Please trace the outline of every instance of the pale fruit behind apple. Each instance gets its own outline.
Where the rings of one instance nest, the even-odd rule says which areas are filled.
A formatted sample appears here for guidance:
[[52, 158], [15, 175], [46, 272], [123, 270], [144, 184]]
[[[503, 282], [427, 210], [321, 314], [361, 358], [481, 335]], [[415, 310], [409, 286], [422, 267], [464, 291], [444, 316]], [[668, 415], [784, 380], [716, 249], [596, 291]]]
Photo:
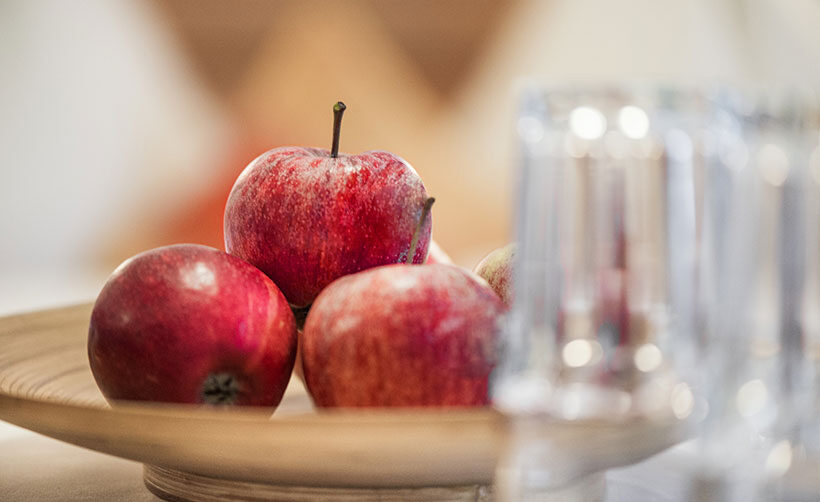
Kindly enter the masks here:
[[422, 263], [427, 255], [432, 225], [431, 218], [424, 222], [413, 256], [408, 256], [417, 223], [429, 198], [420, 177], [406, 161], [386, 151], [371, 151], [355, 155], [339, 153], [339, 132], [344, 105], [340, 101], [334, 108], [334, 129], [332, 149], [292, 147], [277, 148], [263, 154], [249, 164], [236, 181], [226, 205], [224, 223], [226, 251], [258, 267], [278, 285], [293, 307], [308, 307], [323, 288], [339, 277], [377, 266], [394, 263]]
[[268, 277], [251, 265], [222, 251], [200, 245], [184, 244], [154, 249], [137, 255], [120, 265], [107, 281], [94, 305], [89, 328], [88, 351], [91, 370], [104, 396], [110, 401], [128, 400], [212, 404], [229, 404], [274, 407], [280, 402], [290, 377], [296, 350], [296, 333], [293, 315], [283, 295]]
[[319, 296], [308, 314], [303, 337], [302, 355], [305, 379], [314, 402], [321, 407], [408, 407], [431, 406], [479, 406], [488, 404], [488, 380], [496, 362], [496, 347], [500, 316], [506, 311], [498, 297], [483, 281], [470, 272], [456, 266], [435, 264], [418, 266], [398, 265], [384, 266], [344, 277], [332, 283]]
[[514, 295], [513, 282], [513, 269], [516, 250], [516, 244], [510, 244], [493, 251], [480, 261], [473, 271], [487, 281], [491, 287], [508, 307], [512, 305]]
[[[597, 296], [598, 322], [614, 324], [620, 332], [627, 332], [628, 316], [626, 282], [626, 272], [624, 268], [618, 267], [607, 267], [600, 269], [596, 278]], [[514, 297], [513, 276], [516, 251], [516, 244], [510, 244], [493, 251], [480, 261], [474, 270], [476, 274], [485, 279], [506, 305], [511, 307]]]

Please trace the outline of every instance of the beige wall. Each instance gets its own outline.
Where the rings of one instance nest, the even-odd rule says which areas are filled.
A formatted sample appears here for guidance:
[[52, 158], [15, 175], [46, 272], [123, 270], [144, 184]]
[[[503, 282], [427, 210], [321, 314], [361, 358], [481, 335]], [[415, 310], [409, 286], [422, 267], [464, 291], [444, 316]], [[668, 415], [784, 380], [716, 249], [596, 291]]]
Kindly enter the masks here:
[[330, 105], [341, 98], [349, 104], [341, 145], [346, 152], [386, 148], [413, 163], [436, 198], [434, 236], [458, 263], [471, 268], [482, 255], [512, 239], [515, 81], [526, 74], [544, 82], [662, 81], [676, 83], [732, 82], [773, 86], [797, 84], [817, 88], [820, 83], [820, 31], [820, 5], [811, 0], [713, 2], [553, 0], [355, 1], [219, 1], [171, 0], [159, 2], [89, 0], [68, 6], [64, 1], [17, 1], [0, 3], [0, 204], [0, 311], [95, 294], [104, 275], [126, 256], [157, 245], [185, 240], [220, 245], [222, 207], [232, 181], [245, 164], [263, 150], [287, 144], [326, 145], [330, 142]]

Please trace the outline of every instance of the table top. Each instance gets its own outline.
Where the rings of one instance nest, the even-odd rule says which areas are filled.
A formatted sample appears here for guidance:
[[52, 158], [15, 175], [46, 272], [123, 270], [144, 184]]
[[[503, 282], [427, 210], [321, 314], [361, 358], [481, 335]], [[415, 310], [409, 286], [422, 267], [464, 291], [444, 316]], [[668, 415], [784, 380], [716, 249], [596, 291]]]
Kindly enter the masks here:
[[0, 421], [0, 499], [8, 502], [27, 501], [81, 501], [116, 500], [129, 502], [158, 501], [143, 485], [141, 464], [70, 445]]

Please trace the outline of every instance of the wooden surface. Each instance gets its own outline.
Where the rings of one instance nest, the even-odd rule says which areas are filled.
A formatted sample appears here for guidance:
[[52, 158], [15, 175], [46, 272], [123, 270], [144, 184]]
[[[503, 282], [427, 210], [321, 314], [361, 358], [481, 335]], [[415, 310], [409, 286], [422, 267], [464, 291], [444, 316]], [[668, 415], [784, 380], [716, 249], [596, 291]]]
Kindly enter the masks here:
[[[85, 344], [90, 304], [0, 319], [0, 419], [67, 442], [109, 454], [186, 473], [231, 481], [334, 489], [343, 488], [394, 489], [448, 487], [458, 490], [490, 484], [507, 439], [509, 423], [503, 416], [489, 409], [452, 411], [390, 410], [315, 412], [300, 381], [293, 379], [281, 407], [272, 418], [252, 410], [216, 410], [182, 406], [129, 404], [109, 408], [99, 393], [88, 368]], [[583, 424], [550, 422], [540, 430], [538, 440], [548, 439], [556, 450], [563, 468], [582, 474], [641, 460], [680, 439], [675, 427], [646, 424]]]
[[254, 410], [211, 410], [184, 406], [127, 404], [109, 408], [97, 389], [87, 364], [86, 335], [90, 304], [5, 318], [0, 323], [0, 408], [1, 419], [68, 442], [121, 457], [205, 475], [226, 477], [249, 481], [326, 486], [416, 486], [489, 483], [502, 436], [503, 421], [491, 410], [463, 411], [375, 411], [315, 413], [302, 384], [294, 378], [273, 419]]
[[[142, 480], [143, 468], [141, 464], [70, 445], [0, 421], [0, 499], [4, 502], [71, 502], [94, 501], [139, 502], [159, 502], [158, 498], [146, 489]], [[674, 449], [634, 466], [606, 472], [606, 502], [685, 502], [681, 485], [684, 481], [679, 449]]]
[[145, 466], [145, 484], [151, 492], [165, 499], [172, 500], [178, 499], [195, 502], [217, 502], [221, 500], [295, 502], [331, 501], [342, 502], [489, 502], [492, 498], [490, 487], [486, 485], [449, 486], [441, 487], [379, 488], [331, 488], [296, 486], [272, 485], [210, 478], [154, 466]]

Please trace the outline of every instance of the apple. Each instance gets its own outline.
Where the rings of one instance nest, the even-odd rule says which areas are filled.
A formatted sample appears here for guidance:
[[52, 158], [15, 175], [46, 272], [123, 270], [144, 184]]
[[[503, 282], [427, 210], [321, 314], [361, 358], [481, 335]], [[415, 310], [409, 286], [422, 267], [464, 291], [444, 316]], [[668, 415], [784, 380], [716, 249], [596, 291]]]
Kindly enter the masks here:
[[509, 308], [512, 304], [514, 294], [512, 277], [516, 248], [516, 244], [510, 244], [493, 251], [480, 261], [473, 271], [487, 281], [492, 288]]
[[453, 262], [449, 255], [438, 245], [436, 241], [431, 239], [429, 246], [427, 258], [425, 262], [427, 264], [453, 264]]
[[412, 407], [435, 406], [479, 406], [489, 404], [488, 379], [496, 363], [496, 345], [500, 317], [506, 308], [486, 283], [471, 272], [456, 266], [439, 264], [414, 266], [399, 264], [383, 266], [343, 277], [329, 285], [317, 298], [308, 314], [302, 340], [302, 361], [307, 388], [318, 407]]
[[158, 248], [138, 254], [121, 264], [107, 280], [93, 307], [88, 338], [88, 354], [92, 372], [102, 393], [109, 401], [126, 400], [213, 404], [228, 404], [273, 407], [279, 403], [289, 380], [295, 357], [296, 333], [294, 317], [285, 298], [272, 281], [255, 267], [222, 251], [201, 245], [183, 244]]
[[269, 150], [250, 163], [237, 179], [227, 201], [224, 220], [225, 246], [228, 252], [256, 266], [274, 281], [293, 307], [308, 307], [323, 288], [339, 277], [381, 265], [407, 262], [422, 263], [427, 255], [432, 225], [432, 221], [425, 221], [414, 253], [408, 258], [414, 231], [429, 197], [418, 174], [406, 161], [387, 151], [371, 151], [355, 155], [339, 153], [339, 133], [345, 105], [339, 101], [334, 107], [334, 127], [332, 149], [285, 147]]

